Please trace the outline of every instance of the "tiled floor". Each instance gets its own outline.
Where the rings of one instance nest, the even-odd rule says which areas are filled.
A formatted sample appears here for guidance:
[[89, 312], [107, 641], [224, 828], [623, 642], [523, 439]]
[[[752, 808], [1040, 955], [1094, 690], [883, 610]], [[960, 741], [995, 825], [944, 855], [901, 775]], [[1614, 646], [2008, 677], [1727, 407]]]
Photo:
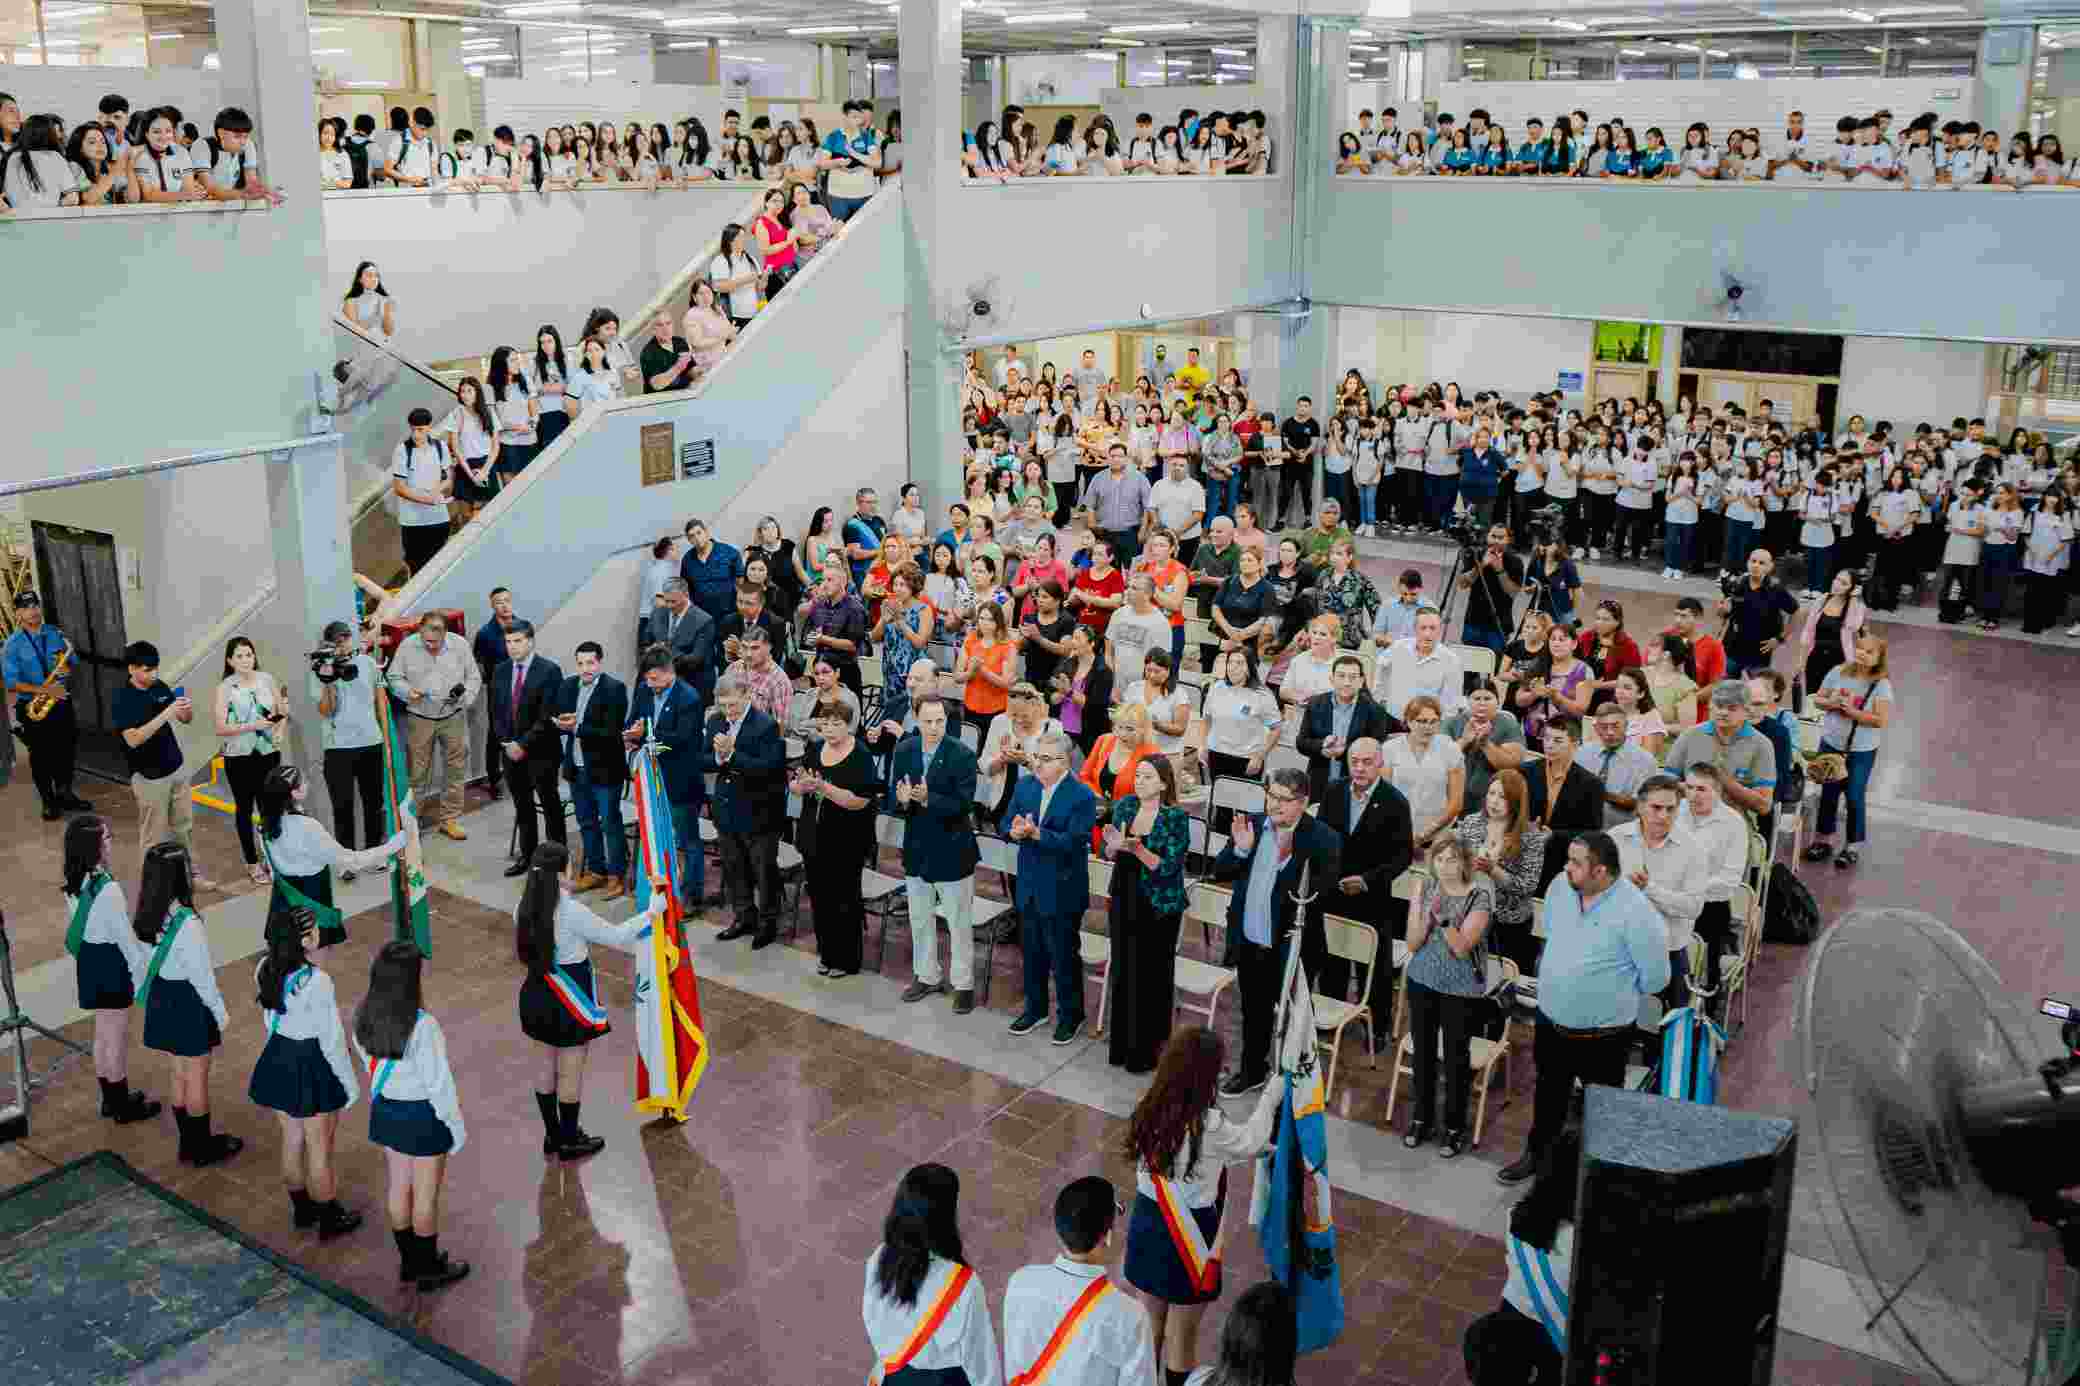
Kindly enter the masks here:
[[[340, 1163], [347, 1199], [371, 1213], [370, 1228], [330, 1248], [291, 1230], [274, 1160], [280, 1139], [242, 1093], [262, 1036], [250, 998], [251, 961], [226, 962], [219, 974], [234, 1017], [213, 1085], [220, 1124], [247, 1137], [249, 1149], [229, 1167], [197, 1173], [174, 1164], [170, 1122], [120, 1130], [96, 1118], [90, 1075], [77, 1066], [38, 1111], [30, 1140], [0, 1149], [0, 1184], [105, 1145], [251, 1233], [518, 1381], [853, 1383], [866, 1365], [857, 1312], [862, 1270], [895, 1180], [909, 1164], [936, 1158], [961, 1171], [963, 1237], [995, 1304], [1013, 1268], [1053, 1252], [1046, 1206], [1061, 1182], [1092, 1170], [1130, 1181], [1116, 1148], [1132, 1084], [1104, 1067], [1102, 1038], [1063, 1050], [1002, 1035], [1017, 989], [1016, 950], [998, 948], [988, 1012], [956, 1024], [938, 1001], [913, 1010], [894, 1002], [909, 968], [905, 926], [890, 930], [886, 976], [820, 984], [808, 966], [809, 932], [764, 955], [705, 939], [703, 1000], [717, 1053], [687, 1126], [644, 1130], [625, 1107], [633, 1045], [625, 960], [599, 959], [619, 1029], [595, 1046], [585, 1120], [610, 1146], [583, 1166], [544, 1165], [532, 1099], [534, 1058], [515, 1021], [509, 904], [518, 894], [496, 876], [507, 808], [485, 809], [470, 843], [428, 845], [436, 881], [436, 954], [427, 999], [448, 1030], [471, 1139], [452, 1165], [443, 1244], [477, 1264], [470, 1279], [436, 1297], [399, 1292], [380, 1212], [382, 1169], [359, 1107], [342, 1126]], [[1481, 1147], [1452, 1171], [1383, 1137], [1388, 1067], [1368, 1068], [1353, 1038], [1331, 1103], [1341, 1130], [1378, 1139], [1344, 1167], [1380, 1199], [1340, 1187], [1335, 1206], [1350, 1326], [1340, 1343], [1302, 1366], [1303, 1382], [1460, 1382], [1459, 1333], [1500, 1294], [1500, 1191], [1486, 1176], [1519, 1147], [1529, 1120], [1530, 1058], [1519, 1055]], [[1893, 623], [1897, 756], [1881, 756], [1878, 793], [2064, 827], [2076, 812], [2061, 793], [2080, 755], [2042, 734], [2051, 689], [2072, 674], [2071, 655], [2049, 645], [1972, 637]], [[2000, 845], [1878, 814], [1861, 868], [1807, 872], [1827, 918], [1864, 903], [1909, 903], [1955, 922], [2018, 993], [2080, 993], [2080, 964], [2057, 922], [2073, 858], [2057, 850]], [[60, 955], [56, 827], [38, 824], [27, 785], [0, 790], [0, 821], [11, 825], [0, 882], [22, 968]], [[1769, 946], [1756, 975], [1750, 1022], [1724, 1069], [1729, 1106], [1795, 1113], [1801, 1099], [1781, 1060], [1802, 951]], [[1789, 1330], [1781, 1337], [1778, 1382], [1910, 1384], [1912, 1375]], [[327, 964], [350, 1009], [387, 920], [376, 910]], [[1831, 1265], [1840, 1259], [1818, 1230], [1809, 1168], [1802, 1172], [1793, 1250]], [[1630, 629], [1654, 629], [1674, 606], [1674, 590], [1624, 591]], [[1231, 1224], [1230, 1296], [1261, 1270], [1251, 1236]], [[164, 1096], [164, 1061], [133, 1048], [135, 1082]], [[227, 823], [199, 820], [199, 850], [236, 856]], [[130, 813], [127, 793], [92, 792], [113, 815]], [[1408, 563], [1389, 556], [1366, 565], [1383, 582]], [[1230, 1218], [1246, 1207], [1248, 1171], [1238, 1170]], [[1218, 1331], [1219, 1309], [1206, 1318], [1202, 1354]], [[1493, 1204], [1467, 1213], [1469, 1188]]]

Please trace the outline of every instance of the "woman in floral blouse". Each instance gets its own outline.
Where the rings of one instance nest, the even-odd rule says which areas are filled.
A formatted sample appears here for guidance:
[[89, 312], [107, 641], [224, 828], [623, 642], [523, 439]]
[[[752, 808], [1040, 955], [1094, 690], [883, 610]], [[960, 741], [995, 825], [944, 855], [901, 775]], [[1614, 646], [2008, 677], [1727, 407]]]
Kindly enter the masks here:
[[1357, 567], [1353, 542], [1348, 539], [1339, 539], [1330, 548], [1327, 566], [1316, 579], [1314, 594], [1317, 613], [1335, 615], [1341, 619], [1341, 631], [1338, 644], [1345, 649], [1360, 648], [1365, 640], [1381, 604], [1378, 589]]
[[1136, 1075], [1151, 1072], [1170, 1031], [1174, 997], [1174, 961], [1185, 898], [1183, 871], [1190, 838], [1186, 813], [1177, 803], [1177, 780], [1168, 757], [1155, 753], [1141, 760], [1135, 771], [1134, 791], [1116, 802], [1103, 839], [1104, 854], [1115, 862], [1110, 895], [1109, 933], [1112, 951], [1113, 1013], [1108, 1062]]

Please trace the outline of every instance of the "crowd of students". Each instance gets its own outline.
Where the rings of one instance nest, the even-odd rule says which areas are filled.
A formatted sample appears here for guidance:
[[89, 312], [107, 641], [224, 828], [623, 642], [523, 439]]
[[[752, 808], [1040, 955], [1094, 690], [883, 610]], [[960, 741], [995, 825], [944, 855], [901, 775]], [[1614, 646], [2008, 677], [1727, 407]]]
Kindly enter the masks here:
[[133, 111], [128, 98], [116, 93], [102, 98], [92, 116], [72, 126], [57, 112], [24, 115], [16, 98], [0, 91], [0, 192], [10, 213], [60, 207], [258, 201], [279, 205], [283, 197], [264, 180], [252, 118], [239, 107], [226, 107], [216, 114], [206, 135], [171, 105]]
[[1174, 123], [1157, 128], [1149, 112], [1137, 114], [1132, 137], [1123, 137], [1109, 115], [1092, 116], [1079, 134], [1074, 116], [1060, 115], [1046, 140], [1017, 103], [1006, 106], [1001, 122], [984, 120], [972, 131], [963, 131], [961, 158], [963, 177], [974, 182], [1007, 182], [1017, 178], [1075, 176], [1267, 174], [1274, 171], [1273, 143], [1266, 131], [1266, 114], [1261, 110], [1212, 111], [1203, 115], [1194, 108], [1182, 108]]
[[1803, 112], [1792, 111], [1783, 130], [1766, 135], [1759, 127], [1733, 128], [1717, 136], [1705, 122], [1691, 122], [1673, 140], [1657, 125], [1638, 132], [1619, 116], [1592, 125], [1585, 109], [1557, 114], [1550, 124], [1531, 116], [1517, 137], [1478, 108], [1461, 124], [1449, 112], [1420, 127], [1402, 131], [1395, 108], [1387, 108], [1379, 125], [1370, 109], [1359, 112], [1359, 127], [1338, 136], [1335, 172], [1355, 176], [1539, 176], [1670, 182], [1825, 183], [1873, 187], [2080, 187], [2080, 160], [2067, 158], [2055, 133], [2038, 140], [2021, 130], [2008, 140], [1973, 121], [1942, 121], [1934, 111], [1921, 114], [1896, 133], [1890, 110], [1839, 118], [1832, 140], [1806, 128]]

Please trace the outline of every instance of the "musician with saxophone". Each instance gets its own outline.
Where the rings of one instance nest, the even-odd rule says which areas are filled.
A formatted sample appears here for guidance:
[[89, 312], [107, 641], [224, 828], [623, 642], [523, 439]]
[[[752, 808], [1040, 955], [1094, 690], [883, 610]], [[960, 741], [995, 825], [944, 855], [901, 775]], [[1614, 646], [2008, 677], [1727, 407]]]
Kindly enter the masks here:
[[25, 588], [13, 598], [16, 629], [0, 651], [0, 677], [4, 677], [7, 695], [15, 699], [14, 725], [27, 747], [33, 779], [41, 799], [43, 821], [56, 821], [66, 812], [91, 812], [93, 805], [73, 792], [78, 728], [67, 681], [73, 670], [74, 650], [68, 639], [45, 619], [39, 595]]

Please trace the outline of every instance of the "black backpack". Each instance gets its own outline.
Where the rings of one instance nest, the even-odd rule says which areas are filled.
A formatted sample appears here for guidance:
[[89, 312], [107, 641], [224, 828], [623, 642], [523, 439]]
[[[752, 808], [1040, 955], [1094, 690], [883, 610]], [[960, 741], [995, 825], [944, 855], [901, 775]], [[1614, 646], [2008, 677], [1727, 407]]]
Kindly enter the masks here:
[[1807, 945], [1814, 941], [1820, 929], [1819, 911], [1813, 895], [1787, 863], [1777, 863], [1772, 867], [1764, 926], [1764, 939], [1769, 942]]
[[365, 189], [371, 187], [369, 149], [367, 141], [359, 139], [350, 139], [343, 145], [352, 167], [352, 188]]

